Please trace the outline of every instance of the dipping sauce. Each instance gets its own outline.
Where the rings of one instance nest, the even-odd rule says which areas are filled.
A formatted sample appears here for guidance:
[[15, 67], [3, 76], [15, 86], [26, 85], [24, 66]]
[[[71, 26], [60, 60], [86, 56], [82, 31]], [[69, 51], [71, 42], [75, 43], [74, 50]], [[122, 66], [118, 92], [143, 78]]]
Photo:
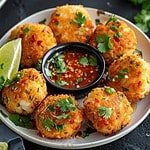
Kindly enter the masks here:
[[82, 50], [76, 50], [66, 49], [68, 50], [58, 53], [56, 53], [51, 59], [46, 62], [50, 63], [48, 65], [48, 69], [45, 71], [48, 73], [45, 73], [49, 76], [50, 80], [60, 86], [67, 88], [81, 88], [86, 86], [93, 82], [98, 76], [99, 72], [99, 66], [97, 61], [97, 57], [95, 55], [85, 52]]

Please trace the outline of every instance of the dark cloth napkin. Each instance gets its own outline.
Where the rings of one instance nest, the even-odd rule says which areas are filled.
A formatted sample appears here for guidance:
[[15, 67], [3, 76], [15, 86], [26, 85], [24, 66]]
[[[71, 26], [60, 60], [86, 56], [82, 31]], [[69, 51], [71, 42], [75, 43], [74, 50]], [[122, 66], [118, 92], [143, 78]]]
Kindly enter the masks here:
[[8, 150], [25, 150], [24, 144], [22, 138], [18, 135], [12, 131], [2, 123], [0, 123], [0, 142], [4, 142], [8, 143]]

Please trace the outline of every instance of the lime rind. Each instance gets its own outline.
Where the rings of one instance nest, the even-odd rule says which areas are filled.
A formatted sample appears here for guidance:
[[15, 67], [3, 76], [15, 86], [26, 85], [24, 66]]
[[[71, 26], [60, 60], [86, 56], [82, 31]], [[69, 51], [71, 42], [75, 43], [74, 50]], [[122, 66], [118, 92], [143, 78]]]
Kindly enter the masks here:
[[12, 80], [14, 76], [18, 71], [20, 63], [21, 55], [21, 48], [22, 50], [21, 42], [21, 38], [14, 40], [7, 43], [0, 48], [0, 67], [1, 65], [0, 70], [0, 77], [3, 76], [5, 80], [10, 79], [8, 80]]

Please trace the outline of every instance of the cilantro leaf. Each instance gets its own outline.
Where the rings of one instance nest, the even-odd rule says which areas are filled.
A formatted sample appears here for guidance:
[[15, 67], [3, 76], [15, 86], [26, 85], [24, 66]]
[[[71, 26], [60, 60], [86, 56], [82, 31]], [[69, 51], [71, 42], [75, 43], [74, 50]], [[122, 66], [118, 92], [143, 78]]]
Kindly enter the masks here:
[[62, 54], [58, 54], [60, 55], [56, 54], [53, 58], [54, 58], [53, 63], [54, 63], [54, 67], [55, 67], [57, 73], [65, 73], [67, 70], [66, 64], [64, 60], [64, 57], [66, 57]]
[[90, 55], [89, 60], [89, 64], [92, 66], [97, 66], [97, 60], [96, 56], [94, 56]]
[[54, 112], [54, 106], [50, 105], [47, 107], [48, 112], [49, 111]]
[[55, 125], [55, 123], [49, 118], [44, 119], [42, 121], [42, 125], [47, 131], [51, 131], [51, 130]]
[[78, 84], [83, 81], [83, 78], [79, 77], [81, 78], [77, 78], [76, 80], [76, 84]]
[[55, 83], [59, 85], [59, 86], [63, 86], [68, 85], [68, 82], [64, 81], [59, 79], [58, 81], [57, 79]]
[[102, 106], [98, 108], [98, 112], [99, 116], [103, 116], [105, 119], [109, 119], [111, 116], [112, 112], [112, 108], [104, 107]]
[[44, 20], [39, 21], [39, 24], [45, 24], [46, 22], [46, 18], [42, 19]]
[[125, 75], [127, 75], [129, 71], [127, 70], [129, 69], [125, 68], [123, 69], [118, 72], [118, 77], [116, 78], [120, 79], [124, 79], [125, 77]]
[[142, 4], [145, 0], [130, 0], [133, 4], [138, 5], [138, 4]]
[[38, 61], [35, 65], [35, 68], [39, 71], [41, 71], [42, 60], [41, 59], [39, 60]]
[[75, 19], [74, 18], [73, 22], [79, 25], [80, 26], [82, 26], [86, 21], [86, 17], [81, 13], [83, 12], [78, 12], [77, 14], [76, 12], [76, 16]]
[[112, 15], [107, 21], [105, 25], [107, 25], [111, 22], [116, 22], [120, 20], [114, 15]]
[[103, 34], [102, 35], [98, 35], [96, 38], [96, 42], [98, 43], [97, 46], [98, 50], [102, 53], [104, 53], [108, 51], [113, 48], [113, 43], [111, 41], [111, 37], [107, 36], [109, 35]]
[[84, 66], [87, 66], [88, 64], [88, 58], [86, 57], [83, 57], [79, 58], [79, 63]]
[[25, 35], [31, 30], [27, 27], [23, 29], [23, 34], [25, 34]]
[[64, 119], [69, 119], [71, 117], [70, 114], [66, 114], [64, 113], [58, 116], [55, 117], [59, 120]]
[[99, 23], [100, 25], [100, 19], [95, 19], [95, 21], [96, 27]]
[[150, 31], [150, 10], [146, 10], [144, 9], [134, 17], [135, 23], [142, 31], [146, 32]]
[[9, 118], [16, 126], [19, 126], [31, 129], [33, 128], [33, 125], [31, 120], [29, 116], [22, 116], [18, 114], [11, 114], [10, 113]]
[[56, 130], [59, 132], [65, 127], [65, 124], [60, 124], [62, 125], [55, 125]]
[[68, 98], [64, 98], [59, 100], [56, 104], [57, 107], [61, 107], [60, 108], [62, 112], [66, 112], [70, 110], [74, 110], [73, 111], [77, 108], [76, 107], [73, 103], [72, 99], [70, 97]]
[[105, 86], [105, 92], [109, 93], [107, 94], [112, 94], [116, 92], [114, 88], [109, 87]]

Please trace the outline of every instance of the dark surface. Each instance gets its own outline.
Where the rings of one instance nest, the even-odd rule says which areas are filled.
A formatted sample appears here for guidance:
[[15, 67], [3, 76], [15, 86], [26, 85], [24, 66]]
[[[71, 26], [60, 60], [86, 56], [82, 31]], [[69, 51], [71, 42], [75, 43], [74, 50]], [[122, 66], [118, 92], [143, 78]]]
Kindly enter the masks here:
[[[84, 6], [97, 8], [112, 12], [122, 16], [126, 18], [131, 21], [133, 21], [133, 16], [138, 12], [139, 8], [136, 7], [126, 0], [108, 0], [110, 1], [104, 0], [89, 0], [91, 1], [85, 0], [73, 0], [69, 1], [63, 0], [32, 0], [8, 0], [6, 4], [4, 6], [0, 11], [0, 37], [2, 37], [6, 31], [17, 23], [24, 18], [38, 11], [49, 8], [55, 7], [55, 6], [67, 3], [72, 4], [83, 4]], [[90, 149], [93, 150], [150, 150], [150, 115], [142, 124], [129, 134], [121, 139], [106, 145], [93, 148]], [[53, 148], [48, 148], [40, 146], [24, 140], [25, 146], [27, 150], [49, 150]]]

